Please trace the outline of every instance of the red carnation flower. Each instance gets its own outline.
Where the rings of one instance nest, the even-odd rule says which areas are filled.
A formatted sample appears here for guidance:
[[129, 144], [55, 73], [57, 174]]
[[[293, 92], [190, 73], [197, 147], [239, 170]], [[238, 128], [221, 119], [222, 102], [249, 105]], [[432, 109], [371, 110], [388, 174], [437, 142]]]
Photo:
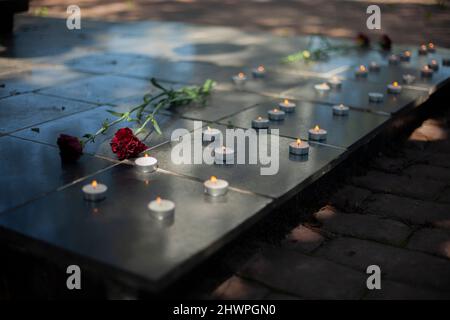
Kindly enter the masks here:
[[112, 151], [116, 154], [119, 160], [122, 160], [130, 158], [135, 157], [140, 153], [146, 150], [148, 147], [137, 138], [133, 133], [131, 129], [127, 128], [120, 128], [115, 134], [113, 138], [110, 143]]
[[64, 134], [62, 134], [58, 137], [57, 142], [57, 144], [60, 150], [60, 154], [62, 159], [65, 161], [75, 161], [79, 159], [79, 158], [83, 153], [83, 147], [81, 141], [76, 137]]
[[364, 48], [368, 48], [370, 45], [370, 40], [368, 36], [363, 33], [359, 33], [356, 38], [356, 42], [359, 47]]
[[387, 51], [391, 50], [392, 42], [392, 41], [388, 35], [384, 34], [380, 37], [379, 42], [379, 44], [382, 49]]

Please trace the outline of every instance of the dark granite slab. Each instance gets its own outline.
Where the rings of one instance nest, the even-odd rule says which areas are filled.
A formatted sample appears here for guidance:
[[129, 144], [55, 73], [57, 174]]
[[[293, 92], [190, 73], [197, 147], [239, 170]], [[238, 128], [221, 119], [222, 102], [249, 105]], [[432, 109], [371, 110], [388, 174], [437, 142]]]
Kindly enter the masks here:
[[[250, 148], [247, 141], [244, 154], [247, 164], [233, 164], [221, 165], [213, 164], [209, 165], [204, 162], [200, 164], [178, 164], [174, 163], [171, 158], [172, 148], [178, 144], [174, 142], [165, 144], [152, 150], [152, 155], [158, 159], [161, 168], [177, 173], [203, 180], [207, 179], [213, 175], [228, 180], [231, 185], [241, 189], [276, 198], [285, 196], [300, 189], [313, 181], [319, 176], [331, 169], [335, 164], [341, 160], [344, 150], [317, 144], [312, 144], [309, 157], [297, 159], [290, 156], [288, 150], [288, 144], [294, 140], [279, 136], [279, 156], [278, 160], [279, 164], [278, 169], [274, 175], [261, 175], [261, 168], [267, 168], [271, 166], [275, 169], [276, 150], [271, 163], [267, 164], [262, 164], [259, 157], [256, 164], [248, 164]], [[267, 144], [261, 143], [258, 150], [261, 154], [266, 155], [271, 153], [270, 143], [273, 138], [269, 135]], [[194, 140], [194, 134], [183, 137], [191, 140], [192, 144]], [[221, 126], [213, 126], [223, 131], [227, 127]], [[207, 149], [207, 143], [202, 146]], [[191, 163], [193, 163], [193, 159], [191, 156]], [[201, 132], [200, 134], [200, 144], [201, 142]]]
[[23, 128], [40, 125], [40, 123], [60, 118], [78, 112], [94, 108], [95, 106], [90, 104], [81, 102], [31, 93], [19, 95], [0, 99], [0, 135], [6, 133], [15, 131]]
[[[270, 199], [254, 195], [245, 194], [231, 190], [218, 200], [204, 195], [202, 183], [177, 176], [157, 172], [146, 177], [140, 176], [131, 166], [120, 165], [92, 177], [108, 186], [108, 195], [104, 201], [91, 205], [84, 200], [80, 188], [88, 181], [83, 181], [31, 203], [7, 215], [0, 215], [0, 226], [26, 236], [34, 243], [33, 248], [45, 253], [49, 259], [55, 258], [55, 248], [71, 254], [70, 263], [86, 263], [105, 274], [131, 279], [135, 286], [152, 290], [160, 289], [191, 268], [202, 261], [255, 221], [265, 207], [270, 203]], [[158, 196], [174, 201], [176, 205], [174, 221], [160, 222], [151, 217], [146, 205]]]
[[[87, 155], [82, 156], [77, 164], [72, 164], [62, 163], [60, 158], [58, 149], [47, 145], [32, 142], [12, 137], [4, 136], [0, 138], [0, 158], [1, 162], [0, 171], [0, 212], [6, 211], [24, 203], [54, 191], [76, 180], [112, 165], [113, 163]], [[54, 203], [44, 200], [48, 208], [52, 208]]]
[[[285, 120], [281, 121], [270, 121], [270, 128], [276, 128], [280, 130], [280, 135], [293, 138], [300, 138], [304, 140], [308, 140], [308, 130], [317, 125], [328, 131], [328, 136], [324, 143], [345, 148], [349, 148], [354, 146], [368, 135], [376, 132], [385, 123], [390, 119], [386, 116], [352, 109], [348, 116], [337, 116], [333, 115], [331, 106], [327, 105], [298, 101], [294, 101], [298, 104], [295, 112], [286, 114]], [[262, 104], [244, 111], [231, 117], [223, 119], [221, 123], [244, 128], [251, 128], [251, 121], [259, 116], [267, 117], [267, 111], [278, 107], [279, 100], [274, 100], [271, 102]]]
[[[337, 90], [332, 90], [325, 94], [318, 93], [313, 86], [324, 82], [324, 79], [319, 80], [311, 80], [307, 85], [295, 88], [282, 93], [282, 96], [298, 99], [303, 99], [325, 103], [334, 104], [338, 104], [342, 103], [355, 108], [367, 110], [374, 112], [395, 113], [400, 111], [407, 107], [413, 107], [419, 104], [428, 97], [428, 93], [424, 91], [405, 88], [400, 95], [390, 94], [387, 93], [387, 84], [383, 84], [368, 82], [352, 81], [348, 80], [342, 82], [342, 88]], [[371, 92], [377, 92], [385, 94], [382, 103], [377, 103], [369, 102], [368, 94]]]

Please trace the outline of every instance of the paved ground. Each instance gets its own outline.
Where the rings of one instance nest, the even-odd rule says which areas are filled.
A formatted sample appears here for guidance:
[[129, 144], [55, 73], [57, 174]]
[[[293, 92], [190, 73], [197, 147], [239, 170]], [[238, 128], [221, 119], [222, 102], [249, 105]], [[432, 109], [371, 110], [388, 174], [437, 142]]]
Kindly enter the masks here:
[[[366, 28], [367, 6], [374, 3], [369, 1], [349, 1], [303, 0], [281, 1], [267, 0], [263, 1], [221, 0], [181, 0], [173, 1], [145, 0], [79, 0], [75, 2], [81, 7], [83, 16], [96, 19], [100, 17], [104, 20], [143, 20], [147, 19], [165, 21], [178, 21], [205, 25], [222, 26], [234, 26], [244, 30], [264, 30], [280, 35], [311, 34], [323, 34], [335, 37], [354, 37], [355, 32], [361, 31], [369, 34], [376, 40], [377, 35], [381, 33], [387, 33], [393, 38], [394, 42], [403, 44], [428, 41], [434, 41], [441, 46], [450, 47], [450, 38], [447, 33], [450, 25], [450, 11], [447, 0], [385, 0], [375, 2], [380, 6], [382, 14], [382, 30], [376, 31], [370, 31]], [[45, 14], [61, 17], [66, 17], [66, 6], [75, 3], [71, 0], [33, 0], [31, 7], [31, 13]], [[438, 3], [448, 4], [444, 6], [436, 5]]]
[[[289, 233], [279, 246], [262, 245], [258, 253], [242, 264], [237, 273], [220, 285], [211, 296], [216, 298], [229, 299], [397, 299], [441, 299], [450, 297], [450, 124], [450, 112], [445, 117], [427, 120], [413, 132], [406, 143], [393, 152], [381, 154], [365, 167], [366, 171], [363, 175], [351, 177], [329, 200], [329, 204], [314, 213], [310, 221], [300, 224]], [[373, 264], [380, 266], [382, 274], [382, 290], [366, 290], [366, 267]]]

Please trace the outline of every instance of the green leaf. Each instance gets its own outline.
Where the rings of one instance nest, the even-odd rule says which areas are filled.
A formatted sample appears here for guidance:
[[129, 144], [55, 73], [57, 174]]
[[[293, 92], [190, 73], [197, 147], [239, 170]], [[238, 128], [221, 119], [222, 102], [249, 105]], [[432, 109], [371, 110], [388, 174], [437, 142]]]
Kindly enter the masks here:
[[122, 117], [124, 113], [117, 112], [112, 110], [107, 110], [107, 112], [117, 117]]
[[151, 80], [150, 80], [153, 86], [155, 86], [157, 88], [162, 89], [160, 90], [167, 92], [165, 91], [169, 91], [165, 88], [160, 84], [159, 84], [155, 78], [151, 78]]
[[161, 135], [162, 133], [161, 129], [160, 129], [159, 125], [156, 120], [157, 119], [153, 118], [152, 119], [151, 121], [153, 126], [158, 134]]

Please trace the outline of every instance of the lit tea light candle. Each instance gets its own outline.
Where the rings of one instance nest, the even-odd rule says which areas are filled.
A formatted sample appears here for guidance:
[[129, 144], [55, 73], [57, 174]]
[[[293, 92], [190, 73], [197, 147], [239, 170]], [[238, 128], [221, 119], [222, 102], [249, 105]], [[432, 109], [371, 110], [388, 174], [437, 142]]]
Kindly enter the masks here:
[[156, 171], [158, 167], [158, 162], [156, 158], [152, 157], [151, 157], [147, 154], [146, 154], [142, 157], [140, 157], [135, 160], [135, 166], [137, 170], [143, 173], [148, 173]]
[[246, 82], [247, 78], [245, 74], [241, 72], [239, 74], [232, 77], [233, 81], [236, 85], [242, 85]]
[[332, 107], [333, 111], [333, 114], [339, 116], [347, 116], [349, 113], [349, 107], [346, 106], [342, 104], [340, 104]]
[[419, 55], [426, 55], [428, 52], [427, 46], [423, 44], [419, 47], [418, 51]]
[[320, 83], [322, 84], [318, 84], [314, 85], [315, 90], [321, 94], [328, 92], [330, 90], [330, 86], [326, 83]]
[[95, 180], [93, 180], [90, 184], [84, 185], [82, 188], [82, 192], [83, 190], [85, 200], [92, 201], [100, 201], [104, 199], [105, 199], [107, 190], [108, 189], [106, 185], [99, 183]]
[[364, 65], [360, 65], [356, 70], [355, 73], [356, 77], [367, 77], [368, 72], [366, 67]]
[[234, 161], [234, 150], [231, 148], [223, 146], [214, 149], [215, 163], [218, 164], [222, 164], [233, 163]]
[[411, 58], [411, 52], [407, 50], [408, 51], [404, 51], [400, 56], [400, 60], [405, 62], [409, 62]]
[[228, 190], [229, 185], [227, 181], [221, 179], [217, 179], [214, 175], [210, 179], [205, 181], [204, 184], [204, 192], [209, 195], [214, 196], [221, 196], [226, 194]]
[[254, 78], [261, 78], [265, 77], [266, 73], [265, 67], [261, 65], [256, 68], [253, 69], [252, 72]]
[[402, 76], [403, 80], [404, 83], [407, 84], [411, 84], [415, 82], [416, 78], [414, 75], [408, 74], [406, 74]]
[[427, 65], [425, 65], [421, 70], [421, 76], [424, 78], [431, 78], [433, 74], [433, 69], [432, 69]]
[[368, 94], [369, 98], [369, 101], [372, 102], [378, 103], [383, 101], [384, 95], [381, 93], [376, 92], [372, 92]]
[[284, 120], [285, 116], [285, 112], [276, 108], [268, 111], [268, 116], [270, 120], [275, 121], [280, 121]]
[[387, 88], [388, 92], [393, 94], [397, 94], [401, 93], [402, 88], [397, 81], [392, 82], [394, 83], [388, 85]]
[[427, 51], [431, 53], [434, 53], [436, 50], [434, 43], [430, 43], [432, 42], [428, 43], [427, 47]]
[[204, 130], [202, 134], [203, 140], [203, 141], [207, 142], [216, 141], [220, 139], [221, 135], [221, 131], [217, 129], [213, 128], [211, 128], [208, 126], [206, 130]]
[[309, 139], [311, 140], [318, 141], [325, 140], [327, 136], [327, 131], [321, 128], [317, 125], [316, 126], [308, 131], [309, 133]]
[[175, 209], [175, 203], [169, 200], [159, 198], [158, 196], [156, 199], [152, 201], [148, 204], [148, 208], [152, 216], [153, 217], [158, 220], [162, 220], [171, 219], [174, 217]]
[[437, 60], [434, 59], [432, 60], [428, 63], [428, 65], [432, 70], [437, 71], [439, 69], [439, 65]]
[[400, 60], [398, 56], [394, 54], [393, 54], [389, 56], [388, 61], [390, 65], [398, 65]]
[[380, 71], [380, 66], [377, 62], [373, 61], [369, 64], [369, 70], [372, 72], [376, 72]]
[[268, 129], [269, 127], [269, 121], [267, 118], [263, 118], [259, 116], [259, 117], [255, 118], [257, 119], [252, 120], [252, 128], [257, 129]]
[[328, 80], [328, 85], [332, 88], [337, 89], [341, 88], [342, 84], [342, 81], [336, 76], [332, 77], [332, 78]]
[[283, 101], [279, 103], [279, 108], [286, 113], [290, 113], [294, 112], [296, 108], [296, 104], [292, 102], [287, 99], [284, 99]]
[[301, 155], [301, 156], [309, 154], [309, 145], [307, 142], [300, 140], [302, 139], [297, 139], [297, 140], [290, 143], [289, 146], [289, 153], [295, 155]]

